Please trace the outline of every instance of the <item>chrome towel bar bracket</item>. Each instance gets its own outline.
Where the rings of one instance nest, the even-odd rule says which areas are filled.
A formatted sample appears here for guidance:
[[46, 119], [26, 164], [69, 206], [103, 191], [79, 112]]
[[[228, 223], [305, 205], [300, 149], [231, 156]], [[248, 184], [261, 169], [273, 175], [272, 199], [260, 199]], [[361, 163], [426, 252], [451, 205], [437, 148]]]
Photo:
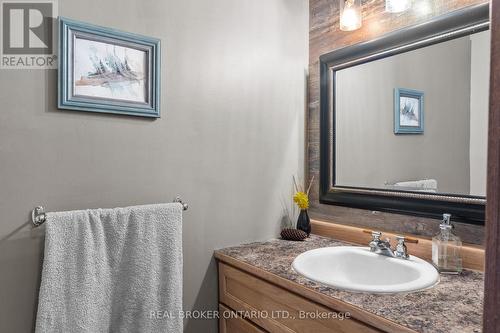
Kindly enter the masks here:
[[184, 211], [188, 210], [188, 204], [183, 202], [181, 198], [178, 195], [173, 201], [175, 204], [176, 202], [181, 204]]
[[[37, 206], [32, 210], [31, 215], [32, 222], [34, 226], [34, 227], [38, 227], [46, 221], [46, 214], [45, 210], [43, 206]], [[188, 204], [183, 202], [181, 198], [180, 197], [176, 197], [173, 201], [175, 203], [179, 203], [181, 204], [184, 211], [188, 210]]]
[[44, 207], [40, 206], [38, 206], [34, 209], [33, 209], [31, 214], [32, 218], [32, 222], [35, 227], [37, 227], [45, 222], [46, 218]]

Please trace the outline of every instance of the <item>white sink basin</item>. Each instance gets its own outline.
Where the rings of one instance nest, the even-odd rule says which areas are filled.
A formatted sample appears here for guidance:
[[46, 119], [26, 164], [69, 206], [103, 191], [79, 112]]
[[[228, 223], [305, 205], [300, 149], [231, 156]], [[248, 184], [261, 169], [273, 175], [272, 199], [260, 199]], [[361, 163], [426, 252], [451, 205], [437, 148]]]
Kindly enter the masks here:
[[439, 274], [433, 266], [420, 258], [412, 256], [407, 260], [384, 256], [370, 252], [368, 247], [340, 246], [315, 249], [303, 253], [296, 257], [292, 264], [293, 269], [298, 273], [311, 280], [325, 284], [332, 287], [351, 291], [377, 293], [398, 293], [419, 291], [433, 286], [439, 282]]

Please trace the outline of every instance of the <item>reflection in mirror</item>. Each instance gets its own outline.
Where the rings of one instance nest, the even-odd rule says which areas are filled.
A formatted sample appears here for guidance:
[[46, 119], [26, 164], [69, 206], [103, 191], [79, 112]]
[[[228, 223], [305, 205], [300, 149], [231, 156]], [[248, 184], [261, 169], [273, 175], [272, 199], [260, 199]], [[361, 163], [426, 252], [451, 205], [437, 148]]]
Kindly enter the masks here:
[[484, 197], [486, 189], [486, 165], [488, 96], [489, 84], [489, 30], [340, 70], [336, 72], [335, 87], [335, 186], [341, 186], [376, 189], [477, 196]]

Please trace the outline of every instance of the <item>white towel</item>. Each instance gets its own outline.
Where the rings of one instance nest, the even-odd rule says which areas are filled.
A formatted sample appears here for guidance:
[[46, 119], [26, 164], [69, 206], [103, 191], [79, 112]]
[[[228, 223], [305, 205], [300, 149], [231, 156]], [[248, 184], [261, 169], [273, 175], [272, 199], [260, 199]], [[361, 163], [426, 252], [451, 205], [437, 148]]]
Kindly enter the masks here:
[[421, 180], [407, 181], [398, 182], [393, 185], [396, 189], [400, 188], [404, 190], [427, 192], [436, 193], [438, 188], [437, 180], [433, 179], [425, 179]]
[[47, 213], [45, 250], [36, 324], [36, 332], [89, 332], [93, 333], [108, 332], [157, 332], [180, 333], [183, 328], [181, 315], [182, 301], [182, 206], [178, 203], [110, 209], [104, 209], [51, 213]]

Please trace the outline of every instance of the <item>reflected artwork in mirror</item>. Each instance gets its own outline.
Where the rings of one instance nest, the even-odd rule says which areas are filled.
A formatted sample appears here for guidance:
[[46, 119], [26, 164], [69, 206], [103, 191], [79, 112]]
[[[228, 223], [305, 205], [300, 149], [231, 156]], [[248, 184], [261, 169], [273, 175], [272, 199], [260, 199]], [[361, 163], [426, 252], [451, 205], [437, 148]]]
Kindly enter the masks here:
[[320, 201], [324, 203], [439, 218], [442, 213], [451, 213], [459, 221], [483, 225], [486, 187], [486, 159], [489, 87], [489, 51], [488, 8], [484, 4], [460, 10], [420, 25], [397, 31], [376, 40], [347, 47], [321, 56], [321, 172]]
[[395, 88], [394, 91], [394, 134], [421, 134], [424, 130], [424, 98], [423, 100], [424, 93], [419, 91], [407, 89]]

